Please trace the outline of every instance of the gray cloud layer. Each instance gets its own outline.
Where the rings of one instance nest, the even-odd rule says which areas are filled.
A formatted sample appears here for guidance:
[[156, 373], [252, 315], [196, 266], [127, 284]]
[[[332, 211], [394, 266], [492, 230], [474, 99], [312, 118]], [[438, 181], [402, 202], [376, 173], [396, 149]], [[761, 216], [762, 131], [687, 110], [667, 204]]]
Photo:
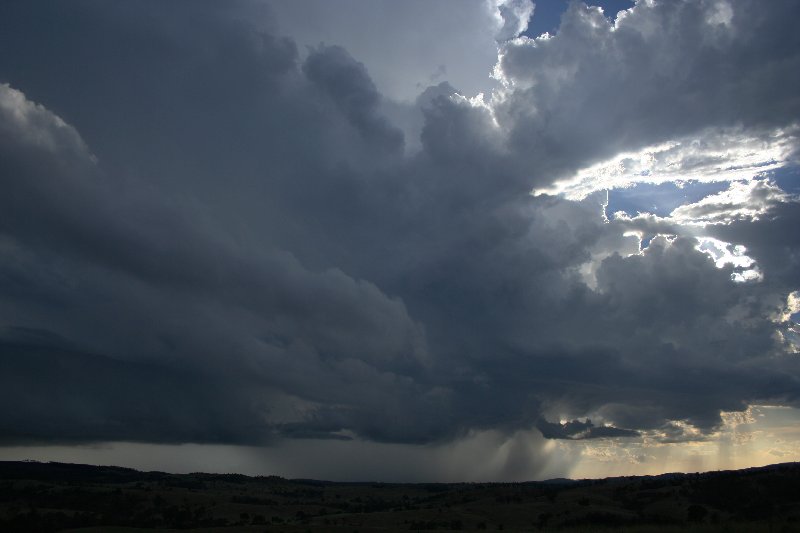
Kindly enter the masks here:
[[[503, 45], [499, 69], [508, 87], [488, 108], [453, 96], [447, 84], [429, 88], [408, 111], [423, 117], [418, 151], [408, 150], [408, 135], [383, 114], [383, 100], [364, 65], [339, 46], [318, 46], [301, 55], [293, 41], [248, 20], [253, 13], [268, 17], [256, 2], [78, 3], [6, 3], [0, 11], [0, 171], [0, 365], [0, 433], [7, 442], [125, 440], [159, 442], [260, 443], [279, 436], [351, 438], [420, 443], [453, 439], [477, 428], [511, 432], [536, 427], [548, 438], [623, 437], [683, 420], [709, 432], [720, 422], [719, 410], [742, 410], [750, 402], [798, 404], [800, 369], [775, 324], [790, 292], [798, 289], [797, 204], [775, 197], [774, 216], [714, 226], [708, 236], [746, 245], [764, 272], [764, 283], [733, 283], [733, 266], [719, 267], [697, 247], [696, 231], [672, 221], [603, 220], [601, 201], [529, 196], [528, 191], [614, 154], [716, 127], [737, 126], [756, 133], [796, 124], [800, 44], [792, 23], [799, 11], [793, 2], [642, 2], [612, 29], [606, 18], [576, 2], [565, 15], [558, 35], [548, 41], [511, 41]], [[656, 237], [641, 255], [627, 232], [638, 226], [677, 238]], [[589, 416], [602, 425], [546, 422]], [[31, 35], [34, 24], [54, 33]]]

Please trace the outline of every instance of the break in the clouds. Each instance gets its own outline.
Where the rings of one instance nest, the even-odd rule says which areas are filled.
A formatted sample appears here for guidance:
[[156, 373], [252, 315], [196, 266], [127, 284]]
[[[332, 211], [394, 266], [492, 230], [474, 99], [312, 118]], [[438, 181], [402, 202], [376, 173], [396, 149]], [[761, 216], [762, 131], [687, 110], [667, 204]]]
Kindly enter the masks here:
[[[503, 459], [477, 477], [517, 479], [568, 461], [548, 442], [580, 441], [653, 445], [720, 438], [729, 415], [756, 405], [800, 407], [800, 362], [797, 358], [796, 292], [800, 287], [797, 196], [784, 182], [798, 164], [800, 39], [792, 23], [800, 13], [794, 1], [639, 1], [616, 14], [578, 2], [566, 3], [556, 32], [534, 38], [525, 36], [537, 8], [530, 2], [415, 3], [107, 2], [84, 0], [69, 3], [11, 2], [0, 7], [0, 434], [6, 446], [127, 442], [264, 446], [278, 451], [295, 441], [298, 456], [347, 447], [426, 445], [415, 462], [452, 480], [445, 449]], [[613, 213], [613, 195], [670, 184], [677, 191], [712, 182], [719, 186], [667, 199], [671, 209]], [[395, 475], [377, 466], [375, 476]]]

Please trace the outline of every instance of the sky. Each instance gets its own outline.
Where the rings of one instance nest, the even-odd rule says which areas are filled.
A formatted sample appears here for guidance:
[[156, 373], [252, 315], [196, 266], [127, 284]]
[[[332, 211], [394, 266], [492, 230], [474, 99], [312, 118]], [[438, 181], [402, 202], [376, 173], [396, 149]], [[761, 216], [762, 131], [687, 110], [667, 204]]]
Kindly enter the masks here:
[[800, 7], [794, 0], [654, 0], [589, 2], [552, 0], [329, 0], [17, 1], [0, 5], [0, 458], [125, 465], [146, 470], [229, 472], [338, 480], [417, 481], [519, 481], [739, 468], [800, 459], [800, 34], [795, 27]]

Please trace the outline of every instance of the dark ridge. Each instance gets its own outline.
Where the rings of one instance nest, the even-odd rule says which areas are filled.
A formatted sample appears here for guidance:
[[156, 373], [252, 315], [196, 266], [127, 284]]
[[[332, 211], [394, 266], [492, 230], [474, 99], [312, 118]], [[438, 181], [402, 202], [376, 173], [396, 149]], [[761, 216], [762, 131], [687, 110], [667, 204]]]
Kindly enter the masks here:
[[210, 531], [378, 531], [441, 530], [577, 531], [620, 530], [659, 532], [695, 530], [736, 532], [763, 531], [800, 531], [800, 463], [786, 463], [748, 469], [691, 474], [671, 473], [661, 475], [578, 480], [562, 479], [516, 483], [416, 483], [340, 482], [235, 474], [140, 472], [129, 468], [25, 461], [0, 463], [0, 531], [100, 531], [116, 528], [192, 529]]

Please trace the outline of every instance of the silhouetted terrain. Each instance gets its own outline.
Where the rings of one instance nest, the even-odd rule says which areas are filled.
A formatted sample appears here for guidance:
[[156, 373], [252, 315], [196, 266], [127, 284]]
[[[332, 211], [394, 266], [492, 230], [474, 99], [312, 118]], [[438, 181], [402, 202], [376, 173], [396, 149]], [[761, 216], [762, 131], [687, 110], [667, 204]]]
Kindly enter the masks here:
[[386, 483], [343, 483], [237, 475], [197, 474], [180, 475], [120, 468], [56, 463], [0, 462], [0, 531], [134, 531], [141, 528], [196, 529], [207, 531], [399, 531], [420, 530], [595, 531], [599, 529], [634, 531], [800, 531], [800, 462], [734, 471], [573, 481], [567, 480], [520, 483], [398, 484]]

